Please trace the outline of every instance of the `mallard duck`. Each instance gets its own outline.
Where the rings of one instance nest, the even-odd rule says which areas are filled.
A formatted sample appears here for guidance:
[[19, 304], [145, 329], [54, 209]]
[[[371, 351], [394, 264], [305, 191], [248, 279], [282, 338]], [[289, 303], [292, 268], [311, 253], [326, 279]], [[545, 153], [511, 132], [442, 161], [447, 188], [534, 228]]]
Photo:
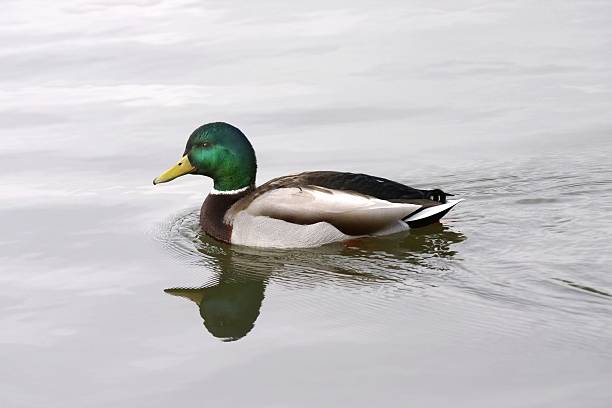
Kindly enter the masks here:
[[204, 124], [195, 130], [188, 139], [184, 153], [178, 163], [153, 180], [153, 184], [164, 183], [187, 174], [205, 175], [213, 179], [215, 185], [203, 203], [200, 214], [200, 224], [205, 233], [220, 241], [244, 246], [286, 248], [299, 247], [312, 247], [357, 237], [386, 235], [437, 222], [461, 200], [445, 200], [450, 195], [439, 189], [419, 190], [388, 179], [363, 174], [329, 171], [308, 172], [276, 178], [255, 188], [257, 165], [254, 149], [248, 139], [238, 128], [223, 122]]

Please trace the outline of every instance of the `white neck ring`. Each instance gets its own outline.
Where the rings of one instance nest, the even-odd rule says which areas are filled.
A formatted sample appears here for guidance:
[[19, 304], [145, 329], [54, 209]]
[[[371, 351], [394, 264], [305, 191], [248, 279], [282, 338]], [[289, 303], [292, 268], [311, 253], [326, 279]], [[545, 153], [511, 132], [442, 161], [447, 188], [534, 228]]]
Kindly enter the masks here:
[[247, 190], [250, 186], [247, 186], [242, 188], [234, 190], [217, 190], [213, 187], [210, 192], [209, 194], [216, 195], [231, 195], [241, 193]]

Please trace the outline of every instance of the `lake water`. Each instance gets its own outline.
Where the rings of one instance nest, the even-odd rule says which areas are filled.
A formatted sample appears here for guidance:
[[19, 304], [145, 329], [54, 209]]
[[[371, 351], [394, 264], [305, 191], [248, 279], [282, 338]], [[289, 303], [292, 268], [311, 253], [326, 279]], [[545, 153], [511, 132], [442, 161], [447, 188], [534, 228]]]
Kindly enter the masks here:
[[[0, 344], [0, 407], [165, 407], [171, 405], [266, 407], [358, 406], [473, 407], [612, 407], [612, 163], [611, 2], [447, 1], [374, 2], [344, 1], [279, 2], [107, 1], [8, 1], [0, 15]], [[154, 188], [150, 181], [178, 159], [190, 132], [203, 123], [221, 120], [235, 124], [249, 136], [259, 156], [259, 183], [279, 175], [306, 170], [345, 170], [374, 174], [423, 188], [439, 187], [464, 199], [439, 225], [380, 239], [364, 239], [307, 250], [259, 250], [226, 246], [199, 234], [198, 210], [211, 185], [210, 180], [192, 175]]]

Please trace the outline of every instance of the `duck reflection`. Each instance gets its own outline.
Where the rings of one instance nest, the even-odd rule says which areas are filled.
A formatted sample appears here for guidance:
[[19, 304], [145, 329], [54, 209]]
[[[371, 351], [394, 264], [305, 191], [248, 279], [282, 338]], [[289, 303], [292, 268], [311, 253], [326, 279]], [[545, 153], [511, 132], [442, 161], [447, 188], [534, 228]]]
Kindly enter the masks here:
[[373, 239], [368, 239], [358, 242], [358, 248], [363, 250], [382, 251], [388, 255], [398, 257], [413, 264], [427, 266], [427, 260], [433, 257], [452, 259], [457, 253], [453, 244], [460, 243], [466, 239], [465, 235], [454, 230], [450, 227], [439, 223], [422, 228], [414, 229], [404, 234], [400, 240], [392, 236]]
[[214, 286], [201, 288], [177, 288], [165, 289], [166, 293], [190, 299], [198, 305], [200, 315], [207, 330], [215, 337], [225, 341], [232, 341], [237, 340], [245, 336], [253, 329], [255, 322], [259, 315], [264, 296], [266, 280], [248, 279], [241, 278], [235, 281], [223, 280]]
[[[262, 306], [269, 277], [276, 273], [286, 282], [304, 282], [305, 278], [312, 281], [340, 284], [348, 279], [354, 284], [362, 285], [385, 281], [385, 276], [376, 276], [372, 280], [372, 272], [364, 270], [362, 261], [352, 266], [354, 258], [378, 261], [381, 255], [417, 267], [437, 268], [427, 261], [433, 257], [442, 258], [452, 258], [457, 252], [450, 246], [465, 240], [465, 236], [440, 223], [424, 228], [410, 231], [399, 237], [360, 239], [313, 249], [289, 250], [268, 250], [234, 247], [219, 243], [206, 236], [198, 236], [195, 242], [198, 252], [208, 266], [217, 272], [217, 279], [214, 284], [197, 288], [165, 288], [166, 293], [191, 300], [197, 305], [205, 327], [211, 335], [223, 341], [236, 341], [247, 335], [254, 327]], [[387, 282], [397, 282], [397, 277], [389, 278]]]
[[200, 315], [207, 330], [215, 337], [225, 341], [235, 341], [247, 335], [253, 328], [256, 320], [259, 316], [269, 275], [263, 271], [243, 270], [240, 260], [234, 260], [235, 253], [226, 244], [219, 244], [218, 251], [211, 251], [211, 245], [215, 244], [207, 237], [198, 238], [199, 244], [198, 250], [203, 256], [212, 257], [218, 273], [218, 281], [211, 286], [196, 288], [173, 288], [165, 289], [166, 293], [191, 300], [198, 306]]

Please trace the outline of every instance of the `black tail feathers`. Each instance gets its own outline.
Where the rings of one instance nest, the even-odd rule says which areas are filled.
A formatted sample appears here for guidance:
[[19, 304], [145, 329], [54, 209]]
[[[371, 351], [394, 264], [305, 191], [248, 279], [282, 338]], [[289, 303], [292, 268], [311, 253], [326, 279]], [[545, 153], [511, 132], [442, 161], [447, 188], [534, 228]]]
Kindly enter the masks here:
[[453, 194], [447, 193], [446, 193], [440, 189], [434, 189], [432, 190], [424, 190], [425, 194], [425, 198], [442, 203], [442, 204], [446, 203], [447, 199], [446, 201], [447, 196], [453, 196]]

